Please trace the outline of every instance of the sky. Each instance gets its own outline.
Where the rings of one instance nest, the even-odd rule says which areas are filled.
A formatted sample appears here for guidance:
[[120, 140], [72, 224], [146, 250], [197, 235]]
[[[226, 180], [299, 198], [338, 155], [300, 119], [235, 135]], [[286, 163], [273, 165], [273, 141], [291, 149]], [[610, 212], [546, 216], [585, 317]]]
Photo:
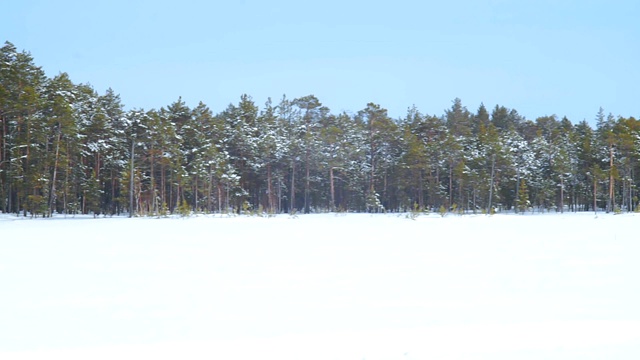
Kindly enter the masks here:
[[22, 0], [4, 2], [0, 39], [29, 52], [50, 77], [65, 71], [75, 83], [90, 83], [100, 94], [110, 87], [119, 94], [126, 108], [156, 109], [173, 103], [180, 97], [192, 108], [202, 101], [217, 114], [231, 103], [237, 104], [242, 94], [249, 94], [260, 107], [271, 97], [275, 104], [285, 95], [290, 99], [313, 94], [334, 113], [357, 112], [371, 102], [381, 105], [394, 118], [404, 117], [413, 104], [424, 114], [442, 115], [456, 97], [473, 113], [482, 102], [489, 108], [499, 105], [516, 110], [528, 119], [549, 115], [565, 116], [575, 123], [586, 120], [593, 124], [599, 108], [616, 116], [640, 116], [637, 86], [640, 82], [640, 23], [636, 22], [640, 11], [639, 1], [554, 0], [342, 1], [303, 2], [289, 0], [183, 1], [145, 0], [73, 1]]

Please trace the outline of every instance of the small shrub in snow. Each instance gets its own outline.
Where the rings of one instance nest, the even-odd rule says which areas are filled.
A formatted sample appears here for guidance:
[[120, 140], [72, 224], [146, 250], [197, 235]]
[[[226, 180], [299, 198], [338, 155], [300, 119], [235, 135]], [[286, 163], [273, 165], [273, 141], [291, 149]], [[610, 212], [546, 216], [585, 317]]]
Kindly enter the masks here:
[[418, 203], [414, 203], [413, 209], [406, 214], [406, 218], [407, 218], [414, 220], [418, 218], [422, 213], [427, 214], [429, 213], [428, 209], [421, 209]]
[[191, 210], [189, 206], [186, 201], [184, 198], [180, 206], [178, 207], [177, 208], [177, 213], [182, 217], [187, 217], [191, 215]]
[[166, 202], [163, 202], [158, 212], [158, 216], [161, 217], [167, 217], [169, 214], [169, 210]]
[[447, 212], [447, 209], [443, 206], [445, 205], [441, 205], [439, 209], [439, 213], [441, 216], [442, 217], [446, 216]]
[[382, 204], [379, 199], [379, 194], [375, 192], [371, 192], [367, 197], [366, 204], [367, 208], [367, 212], [385, 212], [384, 206]]

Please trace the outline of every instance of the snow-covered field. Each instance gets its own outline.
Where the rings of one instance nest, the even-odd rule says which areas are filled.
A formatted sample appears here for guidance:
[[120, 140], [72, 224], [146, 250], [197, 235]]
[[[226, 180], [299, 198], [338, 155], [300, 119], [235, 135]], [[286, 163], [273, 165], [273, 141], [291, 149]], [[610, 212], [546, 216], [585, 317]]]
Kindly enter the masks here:
[[414, 221], [402, 215], [324, 214], [269, 218], [204, 216], [183, 219], [123, 218], [63, 218], [28, 220], [0, 214], [0, 359], [279, 359], [346, 359], [640, 359], [640, 216], [579, 214], [468, 216], [423, 216]]

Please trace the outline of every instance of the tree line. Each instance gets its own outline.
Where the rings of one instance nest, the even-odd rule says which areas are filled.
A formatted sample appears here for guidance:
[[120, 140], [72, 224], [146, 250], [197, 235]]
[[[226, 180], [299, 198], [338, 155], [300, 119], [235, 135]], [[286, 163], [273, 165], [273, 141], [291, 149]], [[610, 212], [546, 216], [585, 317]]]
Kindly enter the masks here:
[[482, 104], [472, 113], [457, 99], [440, 115], [428, 115], [411, 106], [404, 118], [392, 119], [381, 105], [370, 103], [355, 113], [333, 113], [313, 95], [256, 104], [250, 96], [242, 95], [238, 101], [216, 114], [202, 102], [190, 109], [181, 98], [164, 108], [147, 110], [136, 108], [126, 111], [118, 94], [110, 89], [100, 95], [89, 84], [74, 84], [65, 72], [49, 79], [27, 51], [19, 51], [8, 41], [0, 50], [0, 210], [5, 213], [50, 216], [54, 214], [122, 214], [158, 215], [171, 213], [256, 211], [268, 213], [338, 211], [370, 212], [391, 211], [453, 211], [457, 212], [530, 211], [633, 211], [638, 205], [638, 171], [640, 152], [640, 123], [634, 118], [615, 117], [601, 109], [595, 115], [595, 130], [584, 120], [578, 123], [552, 115], [529, 120], [503, 105], [488, 109]]

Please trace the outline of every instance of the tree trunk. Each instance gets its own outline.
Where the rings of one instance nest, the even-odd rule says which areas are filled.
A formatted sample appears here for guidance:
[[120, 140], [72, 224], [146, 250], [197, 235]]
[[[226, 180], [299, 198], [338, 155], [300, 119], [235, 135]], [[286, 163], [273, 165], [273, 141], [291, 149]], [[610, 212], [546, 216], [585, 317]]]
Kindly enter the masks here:
[[193, 211], [198, 211], [198, 188], [199, 176], [197, 175], [195, 175], [194, 188], [194, 200]]
[[271, 169], [271, 165], [269, 162], [267, 165], [267, 201], [268, 213], [274, 213], [274, 204], [272, 190], [272, 180]]
[[331, 200], [330, 209], [331, 211], [335, 211], [335, 193], [334, 174], [334, 168], [330, 166], [330, 196]]
[[634, 175], [633, 171], [633, 167], [632, 167], [630, 172], [631, 172], [629, 188], [629, 210], [630, 212], [633, 211], [633, 179]]
[[61, 130], [59, 127], [57, 137], [55, 155], [54, 166], [52, 179], [48, 202], [49, 202], [49, 207], [48, 216], [51, 217], [55, 203], [56, 182], [57, 174], [59, 159], [59, 151], [61, 135]]
[[304, 210], [305, 214], [311, 213], [310, 212], [309, 196], [310, 194], [310, 170], [309, 157], [310, 159], [309, 152], [309, 146], [307, 143], [307, 147], [305, 155], [305, 182], [304, 205]]
[[[387, 187], [388, 183], [387, 172], [385, 169], [383, 177], [383, 192], [381, 201], [384, 207], [386, 208], [386, 206], [388, 206], [389, 206], [387, 196]], [[385, 202], [386, 204], [386, 205], [385, 207]]]
[[459, 179], [458, 190], [458, 204], [457, 208], [460, 209], [463, 207], [464, 207], [464, 202], [463, 193], [464, 181], [462, 175]]
[[448, 199], [447, 208], [450, 209], [453, 201], [453, 186], [452, 167], [452, 161], [449, 161], [449, 190]]
[[2, 185], [3, 187], [1, 191], [4, 196], [6, 196], [7, 203], [4, 201], [2, 201], [2, 210], [5, 214], [11, 211], [10, 206], [11, 201], [10, 200], [11, 197], [10, 192], [10, 171], [4, 171], [5, 166], [10, 170], [10, 163], [7, 157], [8, 156], [7, 147], [7, 137], [8, 139], [7, 130], [7, 126], [6, 124], [7, 120], [5, 116], [1, 116], [0, 119], [2, 122], [2, 136], [0, 139], [2, 142], [0, 157], [0, 171], [2, 171]]
[[151, 203], [152, 211], [155, 215], [159, 214], [156, 198], [156, 188], [154, 172], [154, 150], [152, 146], [149, 152], [150, 164], [150, 174], [151, 192], [152, 196]]
[[173, 208], [174, 210], [173, 203], [173, 172], [170, 172], [169, 181], [169, 185], [168, 204], [168, 208], [169, 212], [173, 213]]
[[570, 209], [574, 212], [577, 212], [578, 205], [576, 195], [576, 186], [575, 181], [572, 187], [572, 189], [571, 197], [572, 197], [571, 201], [572, 205], [572, 209]]
[[519, 193], [520, 189], [520, 178], [519, 169], [516, 169], [517, 176], [516, 177], [516, 188], [515, 203], [514, 210], [515, 208], [515, 213], [518, 214], [519, 212], [519, 201], [520, 197]]
[[[68, 213], [67, 204], [67, 199], [69, 188], [69, 183], [68, 185], [70, 174], [70, 172], [73, 164], [69, 161], [67, 164], [65, 171], [65, 181], [63, 195], [63, 211], [66, 215]], [[68, 142], [67, 143], [67, 148], [66, 153], [70, 155], [70, 146]]]
[[564, 180], [562, 176], [560, 179], [560, 212], [563, 213], [564, 207]]
[[614, 146], [610, 145], [610, 160], [609, 181], [609, 194], [607, 208], [607, 212], [613, 211], [614, 201], [614, 176], [613, 169], [614, 171], [613, 164], [613, 147]]
[[116, 185], [115, 187], [116, 182], [113, 169], [110, 170], [111, 184], [111, 214], [117, 213], [119, 216], [119, 211], [115, 195], [115, 191]]
[[491, 176], [490, 183], [490, 188], [488, 208], [487, 214], [492, 214], [492, 200], [494, 183], [495, 167], [495, 155], [493, 155], [492, 158]]
[[94, 171], [96, 179], [99, 179], [100, 174], [100, 170], [101, 166], [100, 167], [101, 158], [100, 154], [98, 151], [95, 155], [95, 158]]
[[290, 208], [289, 211], [290, 215], [291, 214], [295, 212], [295, 161], [292, 161], [291, 185]]
[[160, 160], [160, 182], [161, 180], [160, 189], [160, 199], [161, 203], [160, 205], [165, 211], [169, 209], [168, 206], [166, 199], [166, 179], [164, 159], [163, 160], [164, 149], [160, 149], [160, 154], [159, 152], [160, 157], [159, 162]]
[[369, 132], [370, 150], [371, 154], [370, 163], [370, 169], [369, 189], [371, 196], [375, 196], [375, 146], [373, 136], [374, 135], [373, 124], [374, 120], [370, 118], [369, 125]]
[[210, 163], [209, 167], [208, 182], [207, 206], [207, 210], [208, 212], [212, 212], [212, 187], [213, 179], [212, 170], [212, 166]]
[[135, 140], [131, 139], [131, 148], [130, 169], [130, 207], [129, 218], [133, 217], [135, 209], [134, 202], [134, 152]]
[[181, 186], [181, 182], [180, 175], [177, 175], [176, 194], [176, 198], [175, 207], [178, 208], [182, 205], [181, 200], [181, 191], [182, 187]]
[[476, 214], [477, 210], [476, 204], [477, 198], [477, 190], [475, 186], [473, 188], [473, 213]]
[[230, 188], [229, 183], [227, 180], [226, 187], [226, 193], [225, 202], [226, 210], [228, 213], [231, 209], [230, 208]]
[[222, 214], [222, 184], [220, 183], [217, 184], [218, 200], [218, 213], [221, 214]]
[[423, 177], [422, 170], [419, 170], [418, 193], [418, 205], [420, 210], [424, 210], [424, 200]]
[[26, 217], [27, 213], [26, 205], [28, 204], [28, 187], [31, 185], [30, 180], [30, 144], [31, 146], [30, 139], [30, 122], [27, 118], [27, 127], [26, 132], [27, 136], [26, 149], [26, 154], [24, 162], [24, 177], [26, 181], [24, 183], [22, 207], [23, 207], [23, 216]]
[[593, 187], [593, 201], [594, 213], [597, 214], [597, 179], [595, 175], [594, 174]]
[[282, 210], [282, 179], [280, 175], [277, 176], [278, 182], [278, 212], [279, 214]]

